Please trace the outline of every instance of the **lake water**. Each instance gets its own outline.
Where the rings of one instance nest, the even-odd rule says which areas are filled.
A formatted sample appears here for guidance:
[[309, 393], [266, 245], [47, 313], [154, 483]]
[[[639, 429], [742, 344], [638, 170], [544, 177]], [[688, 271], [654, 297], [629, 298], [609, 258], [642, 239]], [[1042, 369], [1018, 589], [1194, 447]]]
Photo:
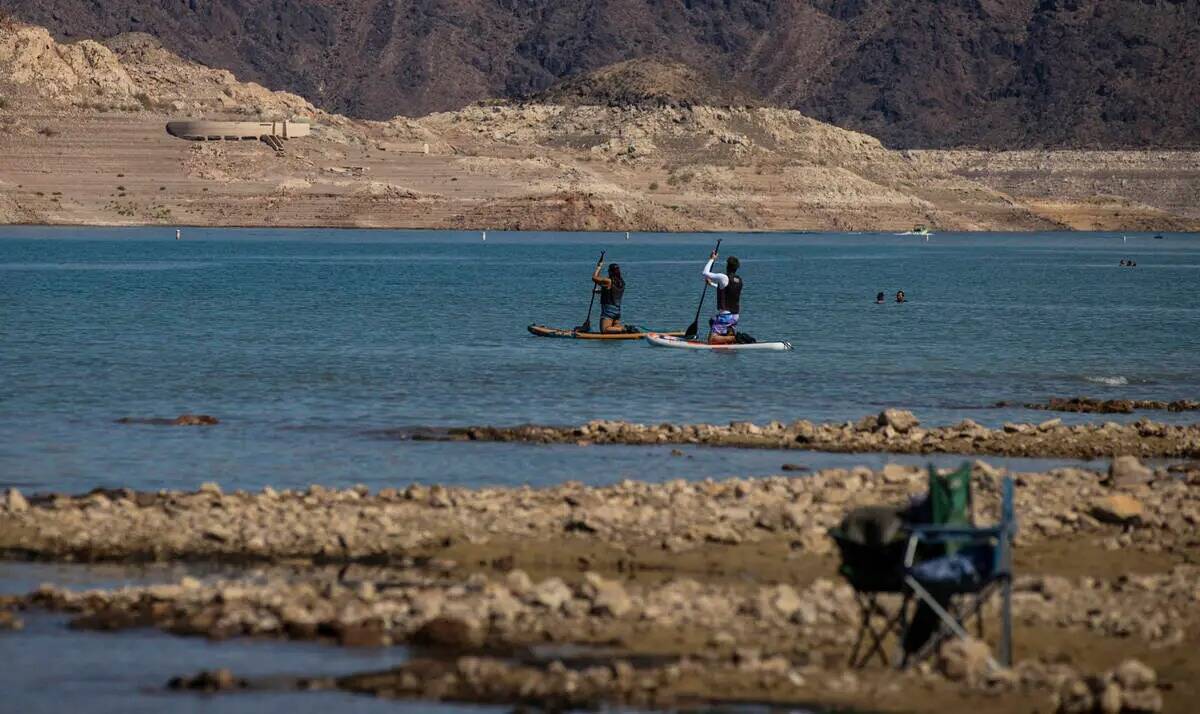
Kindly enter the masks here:
[[[855, 419], [888, 405], [912, 409], [925, 423], [1046, 419], [1047, 413], [988, 406], [1075, 395], [1168, 399], [1200, 397], [1200, 236], [1090, 234], [938, 234], [931, 241], [890, 235], [712, 235], [520, 234], [386, 231], [186, 229], [178, 242], [172, 229], [15, 228], [0, 228], [0, 483], [30, 490], [82, 491], [96, 486], [191, 487], [211, 479], [228, 488], [365, 483], [376, 486], [422, 481], [537, 484], [576, 478], [595, 483], [631, 475], [666, 477], [771, 473], [784, 460], [820, 466], [837, 458], [818, 455], [688, 450], [690, 460], [659, 450], [414, 443], [379, 437], [375, 430], [409, 426], [538, 423], [569, 424], [599, 418], [686, 422]], [[743, 328], [760, 339], [790, 339], [795, 352], [724, 355], [653, 348], [645, 343], [601, 344], [531, 337], [524, 329], [531, 321], [566, 327], [582, 322], [587, 310], [590, 271], [601, 249], [622, 266], [626, 279], [625, 320], [648, 327], [683, 329], [695, 315], [702, 263], [716, 238], [743, 262]], [[119, 417], [172, 417], [185, 412], [213, 414], [223, 422], [212, 429], [114, 424]], [[1150, 413], [1156, 420], [1195, 421], [1195, 414]], [[886, 305], [873, 304], [878, 290], [890, 297]], [[890, 302], [902, 288], [911, 302]], [[1136, 259], [1137, 268], [1118, 267], [1123, 258]]]

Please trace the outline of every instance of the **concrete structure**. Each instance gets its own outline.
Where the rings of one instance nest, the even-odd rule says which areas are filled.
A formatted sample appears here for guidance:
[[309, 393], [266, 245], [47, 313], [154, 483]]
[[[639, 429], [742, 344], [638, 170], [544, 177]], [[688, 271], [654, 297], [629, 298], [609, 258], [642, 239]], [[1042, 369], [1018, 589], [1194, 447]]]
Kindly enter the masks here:
[[212, 141], [262, 140], [274, 144], [270, 139], [286, 139], [310, 135], [310, 124], [290, 121], [254, 122], [187, 120], [169, 122], [166, 126], [167, 132], [173, 136], [189, 140]]

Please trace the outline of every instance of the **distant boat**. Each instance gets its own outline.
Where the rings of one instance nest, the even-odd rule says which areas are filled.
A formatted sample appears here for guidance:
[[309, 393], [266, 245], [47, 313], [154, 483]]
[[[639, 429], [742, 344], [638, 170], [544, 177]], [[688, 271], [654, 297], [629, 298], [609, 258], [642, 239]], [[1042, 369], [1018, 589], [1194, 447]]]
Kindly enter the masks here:
[[180, 241], [181, 237], [181, 230], [177, 228], [176, 230], [176, 234], [175, 239]]
[[895, 234], [901, 236], [916, 235], [923, 236], [927, 238], [933, 234], [929, 228], [925, 226], [915, 226], [912, 230]]
[[625, 234], [625, 239], [626, 241], [630, 240], [630, 232], [626, 231]]
[[487, 233], [486, 231], [482, 231], [481, 236], [482, 234], [482, 240], [485, 241], [487, 240]]

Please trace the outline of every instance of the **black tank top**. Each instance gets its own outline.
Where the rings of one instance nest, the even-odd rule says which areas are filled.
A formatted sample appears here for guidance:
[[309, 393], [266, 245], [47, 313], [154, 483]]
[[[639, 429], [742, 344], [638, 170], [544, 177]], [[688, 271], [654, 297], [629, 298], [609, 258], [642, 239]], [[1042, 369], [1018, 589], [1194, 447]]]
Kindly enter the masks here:
[[621, 308], [621, 302], [623, 297], [624, 285], [619, 286], [614, 282], [610, 281], [610, 287], [605, 287], [601, 286], [600, 301], [602, 306], [607, 305], [611, 305], [617, 308]]
[[726, 288], [718, 288], [717, 293], [717, 304], [718, 310], [724, 310], [734, 314], [740, 314], [740, 295], [742, 291], [743, 284], [740, 276], [729, 276], [729, 282]]

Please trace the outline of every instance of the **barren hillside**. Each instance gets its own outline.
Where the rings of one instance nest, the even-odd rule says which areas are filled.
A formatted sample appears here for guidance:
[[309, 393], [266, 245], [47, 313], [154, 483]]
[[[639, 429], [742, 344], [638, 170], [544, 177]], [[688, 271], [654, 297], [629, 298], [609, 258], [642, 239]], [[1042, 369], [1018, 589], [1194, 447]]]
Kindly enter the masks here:
[[[549, 91], [536, 102], [491, 101], [414, 119], [356, 120], [323, 111], [297, 96], [238, 81], [231, 73], [180, 60], [145, 34], [122, 35], [103, 42], [58, 43], [42, 28], [10, 24], [0, 27], [0, 217], [0, 221], [30, 223], [386, 226], [464, 228], [655, 230], [902, 230], [923, 223], [941, 230], [1015, 230], [1078, 227], [1168, 230], [1196, 227], [1200, 162], [1192, 152], [1176, 152], [1148, 160], [1137, 152], [1070, 153], [896, 152], [868, 135], [840, 129], [790, 110], [736, 104], [744, 95], [685, 67], [666, 63], [623, 63]], [[289, 140], [281, 156], [260, 142], [188, 142], [166, 135], [165, 122], [182, 118], [293, 119], [312, 123], [312, 136]]]
[[287, 2], [106, 0], [0, 0], [0, 9], [49, 28], [57, 38], [71, 40], [137, 31], [152, 34], [177, 54], [273, 88], [294, 92], [333, 112], [374, 119], [456, 109], [484, 98], [526, 99], [558, 83], [624, 60], [652, 57], [670, 58], [787, 108], [842, 127], [871, 133], [890, 147], [949, 147], [1200, 148], [1200, 6], [1195, 0], [748, 0], [733, 2], [530, 0], [516, 3], [475, 0], [296, 0]]
[[557, 84], [531, 98], [538, 103], [573, 105], [604, 105], [621, 107], [696, 106], [754, 106], [763, 104], [762, 100], [744, 88], [725, 82], [682, 63], [654, 58], [640, 58], [616, 63], [585, 74], [574, 76]]

